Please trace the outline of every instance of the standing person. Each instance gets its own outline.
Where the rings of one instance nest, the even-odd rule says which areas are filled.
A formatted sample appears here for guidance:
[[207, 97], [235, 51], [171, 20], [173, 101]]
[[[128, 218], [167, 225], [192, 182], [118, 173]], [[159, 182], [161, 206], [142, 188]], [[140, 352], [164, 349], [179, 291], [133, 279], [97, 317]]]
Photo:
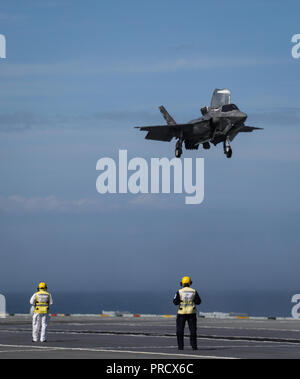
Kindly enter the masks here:
[[46, 336], [47, 328], [49, 320], [49, 306], [53, 304], [52, 295], [47, 291], [47, 287], [45, 283], [41, 282], [38, 287], [38, 292], [34, 293], [30, 300], [30, 304], [34, 306], [33, 316], [32, 331], [32, 342], [38, 342], [39, 338], [40, 333], [40, 342], [46, 342]]
[[182, 288], [176, 292], [173, 301], [174, 304], [179, 306], [178, 309], [176, 323], [176, 329], [178, 346], [178, 350], [183, 350], [184, 346], [184, 330], [186, 321], [188, 322], [190, 333], [190, 343], [193, 350], [197, 350], [197, 312], [196, 305], [198, 305], [202, 302], [196, 290], [190, 287], [192, 283], [191, 278], [185, 275], [180, 283]]

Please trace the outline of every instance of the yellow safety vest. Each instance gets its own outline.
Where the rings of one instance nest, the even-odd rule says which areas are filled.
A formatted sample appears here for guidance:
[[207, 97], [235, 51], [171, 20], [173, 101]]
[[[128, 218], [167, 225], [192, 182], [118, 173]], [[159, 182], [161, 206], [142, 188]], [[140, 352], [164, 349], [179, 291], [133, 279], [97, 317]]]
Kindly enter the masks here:
[[34, 313], [41, 314], [47, 314], [49, 311], [50, 295], [48, 292], [44, 291], [41, 290], [34, 295], [36, 295], [35, 300], [35, 304]]
[[178, 311], [178, 314], [193, 314], [197, 312], [195, 303], [194, 302], [196, 292], [197, 291], [189, 287], [184, 287], [178, 291], [179, 293], [180, 299], [180, 303]]

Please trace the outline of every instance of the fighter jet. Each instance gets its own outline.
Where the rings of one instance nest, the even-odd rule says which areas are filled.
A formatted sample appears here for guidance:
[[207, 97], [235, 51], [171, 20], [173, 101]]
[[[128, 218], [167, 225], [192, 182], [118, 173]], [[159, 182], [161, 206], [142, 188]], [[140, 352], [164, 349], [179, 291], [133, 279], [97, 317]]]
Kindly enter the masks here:
[[210, 149], [211, 144], [216, 145], [223, 142], [223, 151], [227, 158], [231, 158], [232, 154], [232, 149], [230, 143], [240, 132], [251, 132], [262, 128], [244, 125], [248, 115], [240, 110], [236, 105], [231, 103], [231, 94], [229, 89], [215, 89], [212, 96], [211, 105], [201, 108], [202, 117], [195, 119], [183, 124], [177, 124], [164, 107], [160, 105], [159, 109], [168, 125], [146, 126], [136, 126], [142, 131], [147, 131], [146, 139], [160, 141], [170, 141], [174, 138], [177, 139], [175, 147], [175, 157], [180, 158], [182, 154], [182, 146], [184, 142], [186, 150], [198, 150], [200, 143], [206, 149]]

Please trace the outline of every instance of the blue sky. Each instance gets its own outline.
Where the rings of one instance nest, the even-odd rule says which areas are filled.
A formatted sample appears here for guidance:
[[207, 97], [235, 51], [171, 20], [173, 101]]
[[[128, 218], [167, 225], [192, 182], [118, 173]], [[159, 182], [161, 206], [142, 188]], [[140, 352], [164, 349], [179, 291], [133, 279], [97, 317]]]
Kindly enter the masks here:
[[[190, 274], [199, 289], [241, 288], [263, 290], [277, 288], [296, 290], [298, 285], [299, 249], [298, 229], [299, 221], [299, 127], [300, 123], [299, 88], [300, 61], [291, 57], [291, 36], [300, 32], [298, 2], [260, 1], [245, 2], [231, 1], [190, 2], [172, 1], [157, 2], [137, 1], [25, 1], [1, 1], [0, 10], [0, 33], [6, 36], [8, 58], [0, 60], [0, 213], [0, 248], [2, 259], [0, 267], [0, 291], [31, 290], [40, 280], [47, 281], [53, 290], [104, 289], [108, 282], [111, 289], [175, 289], [182, 275]], [[96, 191], [96, 161], [102, 157], [117, 157], [119, 149], [127, 149], [130, 157], [173, 157], [174, 144], [147, 141], [133, 126], [163, 123], [157, 108], [162, 103], [179, 123], [199, 116], [201, 107], [209, 104], [213, 89], [226, 87], [232, 90], [232, 101], [248, 114], [248, 124], [263, 127], [263, 131], [238, 136], [233, 143], [233, 158], [227, 161], [220, 145], [208, 151], [184, 152], [184, 157], [205, 157], [205, 200], [200, 206], [185, 206], [183, 196], [100, 196]]]

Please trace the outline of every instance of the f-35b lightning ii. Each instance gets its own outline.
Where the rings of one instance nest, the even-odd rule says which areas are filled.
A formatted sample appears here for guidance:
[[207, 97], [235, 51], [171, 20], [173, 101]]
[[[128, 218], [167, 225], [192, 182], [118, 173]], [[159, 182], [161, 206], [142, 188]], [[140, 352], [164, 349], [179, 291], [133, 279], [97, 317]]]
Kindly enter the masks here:
[[196, 119], [184, 124], [177, 124], [164, 107], [160, 105], [159, 109], [168, 125], [147, 126], [137, 127], [142, 131], [147, 131], [146, 139], [161, 141], [170, 141], [176, 137], [175, 155], [178, 159], [182, 154], [182, 146], [184, 142], [186, 150], [197, 150], [201, 143], [204, 149], [208, 149], [212, 146], [210, 144], [216, 145], [222, 142], [224, 153], [228, 159], [232, 157], [232, 149], [230, 143], [240, 132], [251, 132], [262, 128], [247, 126], [244, 124], [247, 118], [247, 114], [240, 111], [236, 105], [231, 103], [231, 94], [229, 89], [214, 89], [210, 107], [205, 106], [201, 109], [202, 117]]

